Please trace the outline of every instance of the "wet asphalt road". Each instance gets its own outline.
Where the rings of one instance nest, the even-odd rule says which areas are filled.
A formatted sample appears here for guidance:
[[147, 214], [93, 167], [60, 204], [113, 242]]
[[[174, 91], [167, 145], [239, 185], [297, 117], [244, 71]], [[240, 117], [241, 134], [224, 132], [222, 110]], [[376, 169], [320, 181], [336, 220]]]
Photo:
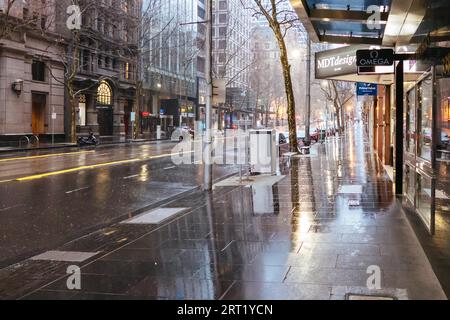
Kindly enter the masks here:
[[[175, 166], [170, 156], [175, 143], [161, 142], [152, 144], [112, 146], [94, 149], [45, 151], [14, 155], [1, 155], [0, 160], [0, 268], [29, 257], [37, 252], [60, 245], [89, 233], [142, 209], [193, 189], [202, 183], [202, 166], [194, 164]], [[225, 166], [215, 166], [214, 178], [220, 178], [236, 171], [235, 167]]]
[[[160, 299], [287, 300], [319, 299], [344, 300], [349, 293], [381, 297], [403, 299], [446, 299], [442, 289], [393, 191], [393, 185], [363, 134], [362, 126], [338, 139], [331, 139], [323, 145], [315, 145], [310, 155], [296, 157], [280, 166], [280, 177], [255, 177], [243, 185], [217, 185], [212, 193], [197, 191], [188, 193], [161, 207], [166, 208], [187, 208], [183, 212], [160, 224], [136, 224], [118, 223], [61, 246], [49, 248], [59, 252], [47, 252], [47, 258], [30, 259], [0, 270], [0, 299]], [[73, 260], [62, 258], [61, 253], [79, 256], [79, 252], [92, 253], [91, 257], [76, 263], [81, 269], [80, 290], [71, 290], [67, 284], [72, 274], [66, 270], [68, 266], [73, 266]], [[367, 270], [379, 267], [380, 289], [372, 290], [368, 287], [372, 274]], [[184, 172], [175, 177], [182, 179], [189, 170], [187, 166]], [[105, 173], [107, 177], [113, 180], [113, 173]], [[82, 211], [81, 216], [89, 215]]]

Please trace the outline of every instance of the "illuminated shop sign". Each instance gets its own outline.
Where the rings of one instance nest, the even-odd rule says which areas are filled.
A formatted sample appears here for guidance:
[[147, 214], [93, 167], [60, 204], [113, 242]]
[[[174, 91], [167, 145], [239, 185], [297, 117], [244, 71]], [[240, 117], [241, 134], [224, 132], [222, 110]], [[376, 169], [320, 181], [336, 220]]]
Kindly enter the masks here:
[[369, 83], [358, 82], [357, 85], [357, 95], [360, 96], [377, 96], [378, 92], [378, 88], [377, 84]]
[[356, 55], [357, 57], [357, 66], [360, 67], [383, 66], [392, 66], [394, 63], [394, 49], [380, 49], [378, 50], [358, 50]]
[[324, 51], [316, 53], [315, 58], [315, 74], [317, 79], [325, 79], [343, 75], [356, 74], [358, 70], [357, 71], [356, 58], [356, 51], [364, 48], [368, 48], [365, 46], [349, 46], [340, 48]]

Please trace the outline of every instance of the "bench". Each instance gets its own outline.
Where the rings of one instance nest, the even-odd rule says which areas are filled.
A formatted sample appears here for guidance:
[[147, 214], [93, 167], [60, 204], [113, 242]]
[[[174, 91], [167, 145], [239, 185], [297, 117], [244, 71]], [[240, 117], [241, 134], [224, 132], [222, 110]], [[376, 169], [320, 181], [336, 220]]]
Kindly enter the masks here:
[[309, 154], [310, 154], [310, 151], [311, 147], [309, 146], [300, 146], [299, 149], [300, 149], [300, 153], [304, 155]]

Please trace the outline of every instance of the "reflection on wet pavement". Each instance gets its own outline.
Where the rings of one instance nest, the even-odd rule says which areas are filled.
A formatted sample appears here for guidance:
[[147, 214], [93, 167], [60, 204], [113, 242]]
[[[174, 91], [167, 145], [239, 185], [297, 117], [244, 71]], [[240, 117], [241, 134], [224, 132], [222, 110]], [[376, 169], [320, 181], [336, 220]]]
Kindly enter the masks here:
[[[243, 186], [217, 186], [211, 195], [196, 191], [175, 200], [164, 206], [174, 208], [190, 208], [170, 221], [160, 225], [137, 225], [119, 224], [96, 232], [67, 244], [57, 250], [102, 253], [80, 265], [82, 273], [82, 289], [77, 291], [67, 291], [66, 262], [30, 261], [0, 271], [0, 298], [51, 299], [344, 299], [348, 293], [393, 296], [400, 299], [445, 299], [444, 295], [426, 257], [393, 194], [392, 184], [378, 161], [363, 138], [361, 128], [357, 127], [346, 136], [317, 146], [312, 156], [292, 158], [288, 169], [283, 171], [284, 179], [264, 188]], [[368, 266], [378, 266], [381, 270], [381, 290], [368, 290]], [[361, 186], [362, 193], [342, 192], [342, 186]], [[359, 205], [351, 205], [351, 200], [358, 201]]]

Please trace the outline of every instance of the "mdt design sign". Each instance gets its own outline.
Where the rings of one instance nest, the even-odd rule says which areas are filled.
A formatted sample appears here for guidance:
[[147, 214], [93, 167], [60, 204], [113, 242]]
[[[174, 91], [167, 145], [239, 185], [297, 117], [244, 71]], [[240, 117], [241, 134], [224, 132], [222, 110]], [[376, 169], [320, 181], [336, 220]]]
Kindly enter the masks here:
[[356, 55], [357, 57], [357, 66], [360, 67], [383, 66], [392, 66], [394, 63], [394, 49], [381, 49], [379, 50], [358, 50]]
[[377, 96], [378, 93], [378, 89], [377, 84], [369, 83], [358, 82], [357, 85], [357, 95], [360, 96]]
[[316, 79], [325, 79], [344, 75], [355, 74], [357, 73], [356, 56], [356, 50], [365, 48], [365, 46], [348, 46], [346, 47], [319, 52], [315, 54], [315, 73]]

